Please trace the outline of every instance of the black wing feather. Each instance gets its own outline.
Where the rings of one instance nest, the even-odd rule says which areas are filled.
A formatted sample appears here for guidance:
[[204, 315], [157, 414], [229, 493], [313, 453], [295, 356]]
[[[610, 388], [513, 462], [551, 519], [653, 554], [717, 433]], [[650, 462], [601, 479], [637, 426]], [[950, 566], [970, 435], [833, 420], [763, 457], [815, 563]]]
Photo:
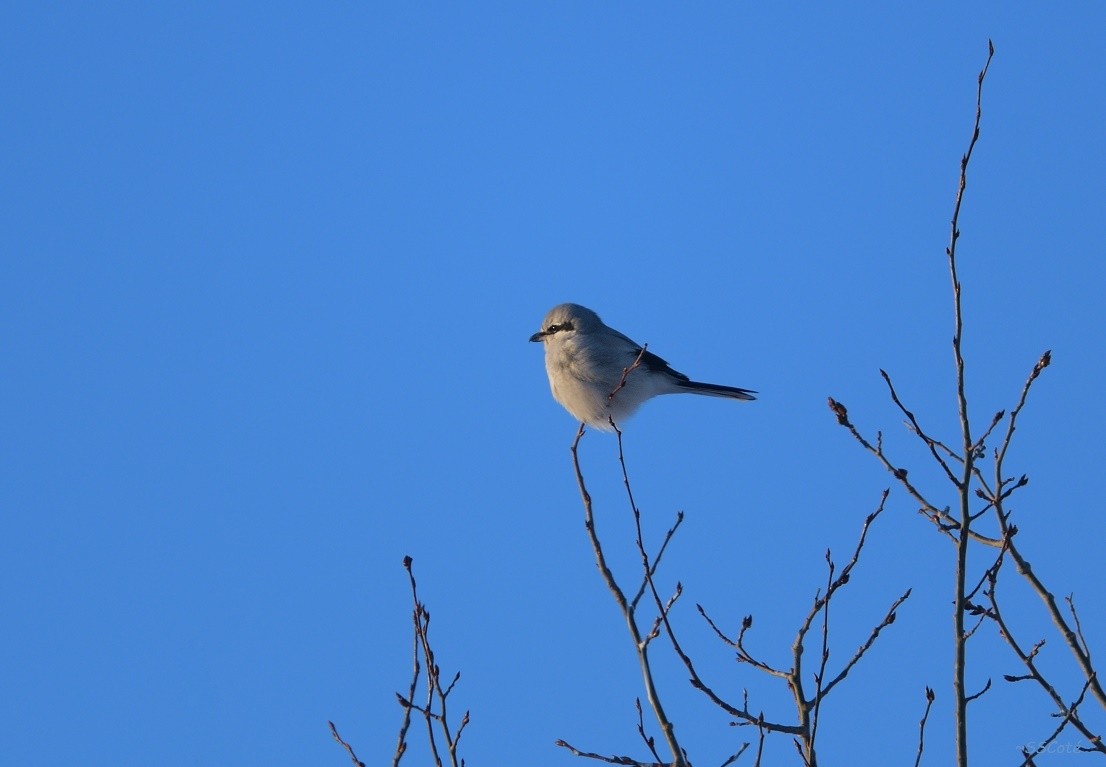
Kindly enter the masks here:
[[689, 377], [673, 369], [664, 359], [653, 353], [647, 350], [642, 353], [640, 347], [634, 352], [641, 355], [641, 366], [652, 372], [664, 373], [673, 377], [681, 381], [690, 381]]

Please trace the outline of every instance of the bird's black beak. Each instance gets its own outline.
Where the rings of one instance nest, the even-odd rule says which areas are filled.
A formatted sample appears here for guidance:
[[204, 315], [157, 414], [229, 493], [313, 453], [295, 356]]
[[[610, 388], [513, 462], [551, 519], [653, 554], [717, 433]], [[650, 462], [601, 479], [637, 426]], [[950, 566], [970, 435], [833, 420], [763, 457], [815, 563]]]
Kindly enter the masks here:
[[530, 342], [542, 342], [547, 334], [543, 331], [533, 334], [529, 339]]

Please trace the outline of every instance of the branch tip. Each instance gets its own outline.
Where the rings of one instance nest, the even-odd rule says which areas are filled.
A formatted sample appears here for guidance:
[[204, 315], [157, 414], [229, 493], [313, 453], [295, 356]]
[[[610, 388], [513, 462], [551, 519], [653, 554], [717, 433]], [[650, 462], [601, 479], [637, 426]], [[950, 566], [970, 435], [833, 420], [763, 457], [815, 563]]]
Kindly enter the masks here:
[[849, 426], [848, 414], [845, 406], [829, 396], [828, 401], [828, 406], [837, 418], [839, 424], [845, 426]]

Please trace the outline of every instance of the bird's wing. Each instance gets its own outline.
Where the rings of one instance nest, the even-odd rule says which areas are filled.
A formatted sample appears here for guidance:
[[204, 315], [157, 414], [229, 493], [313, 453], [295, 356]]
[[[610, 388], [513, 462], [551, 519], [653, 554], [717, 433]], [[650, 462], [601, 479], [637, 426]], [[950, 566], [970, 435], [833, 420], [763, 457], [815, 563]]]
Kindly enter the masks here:
[[651, 372], [666, 374], [681, 381], [686, 381], [691, 380], [686, 375], [674, 370], [664, 359], [653, 353], [647, 350], [642, 354], [639, 346], [635, 353], [635, 359], [637, 354], [641, 354], [641, 365]]
[[641, 360], [640, 366], [650, 372], [666, 374], [680, 381], [689, 381], [689, 377], [675, 370], [661, 357], [647, 350], [642, 353], [642, 346], [617, 330], [607, 327], [609, 333], [625, 342], [630, 364], [640, 356]]

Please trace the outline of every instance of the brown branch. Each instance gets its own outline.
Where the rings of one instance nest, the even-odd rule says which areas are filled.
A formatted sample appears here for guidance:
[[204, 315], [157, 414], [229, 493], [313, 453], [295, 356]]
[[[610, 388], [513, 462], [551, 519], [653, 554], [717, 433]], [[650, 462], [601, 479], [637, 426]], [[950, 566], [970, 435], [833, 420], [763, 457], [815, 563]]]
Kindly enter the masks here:
[[934, 518], [949, 519], [949, 529], [955, 529], [956, 523], [950, 518], [946, 512], [939, 509], [922, 495], [921, 491], [909, 481], [907, 470], [900, 468], [892, 463], [885, 453], [882, 447], [882, 435], [877, 433], [876, 443], [873, 444], [863, 436], [849, 418], [847, 408], [832, 397], [828, 397], [828, 404], [831, 410], [837, 418], [839, 424], [847, 429], [858, 443], [879, 460], [904, 488], [922, 507], [922, 512]]
[[1090, 652], [1083, 633], [1081, 623], [1074, 604], [1074, 594], [1070, 594], [1065, 597], [1065, 601], [1068, 605], [1071, 616], [1075, 625], [1075, 631], [1079, 645], [1089, 659]]
[[1043, 370], [1051, 364], [1051, 350], [1046, 350], [1035, 365], [1024, 384], [1017, 404], [1011, 412], [1006, 433], [996, 463], [1001, 466], [1011, 443], [1013, 435], [1016, 429], [1016, 421], [1026, 403], [1031, 387]]
[[[739, 724], [756, 725], [761, 732], [778, 732], [791, 734], [805, 764], [816, 765], [815, 747], [821, 703], [833, 688], [839, 684], [872, 646], [882, 630], [895, 621], [895, 610], [911, 595], [909, 590], [893, 603], [887, 614], [838, 674], [826, 684], [826, 666], [830, 656], [828, 633], [828, 605], [837, 591], [848, 583], [866, 542], [869, 528], [886, 507], [888, 492], [884, 490], [877, 509], [866, 518], [851, 558], [839, 574], [827, 551], [828, 574], [825, 594], [817, 593], [811, 607], [799, 628], [792, 646], [792, 667], [786, 671], [774, 668], [752, 656], [744, 646], [745, 635], [753, 622], [752, 616], [745, 616], [736, 639], [727, 636], [710, 617], [701, 605], [697, 605], [698, 610], [715, 634], [727, 645], [736, 649], [738, 660], [786, 681], [794, 699], [798, 720], [796, 726], [764, 721], [763, 713], [755, 716], [748, 710], [747, 700], [741, 709], [724, 702], [701, 680], [691, 660], [683, 650], [670, 626], [666, 626], [674, 648], [690, 673], [692, 685], [705, 693], [718, 706], [740, 720]], [[819, 614], [823, 615], [821, 660], [815, 679], [818, 688], [809, 700], [803, 690], [803, 673], [802, 661], [806, 636]]]
[[[1047, 750], [1048, 746], [1055, 741], [1067, 726], [1074, 723], [1078, 707], [1081, 705], [1090, 686], [1091, 680], [1087, 680], [1076, 700], [1069, 705], [1061, 717], [1061, 722], [1047, 738], [1039, 744], [1033, 753], [1041, 753]], [[1021, 767], [1026, 767], [1033, 764], [1032, 755], [1027, 749], [1023, 747], [1023, 754], [1025, 758]], [[1101, 741], [1092, 741], [1098, 747], [1080, 747], [1080, 751], [1103, 751]]]
[[[1039, 641], [1027, 653], [1017, 640], [1001, 611], [997, 595], [997, 574], [993, 573], [987, 590], [985, 594], [991, 606], [989, 616], [997, 625], [1001, 637], [1024, 665], [1028, 673], [1020, 676], [1006, 675], [1005, 679], [1010, 682], [1015, 682], [1032, 680], [1041, 688], [1052, 701], [1060, 715], [1065, 718], [1065, 724], [1069, 722], [1093, 744], [1093, 750], [1106, 754], [1106, 746], [1102, 742], [1101, 736], [1094, 734], [1082, 721], [1073, 707], [1066, 705], [1064, 700], [1053, 684], [1042, 674], [1036, 663], [1036, 658], [1044, 644], [1044, 640]], [[1083, 693], [1078, 697], [1080, 703], [1088, 688], [1092, 690], [1097, 676], [1092, 675], [1085, 683]]]
[[[407, 701], [413, 700], [420, 675], [418, 619], [417, 611], [413, 617], [415, 625], [412, 642], [413, 671], [408, 693]], [[403, 705], [404, 712], [399, 732], [395, 751], [393, 757], [393, 767], [398, 767], [403, 756], [406, 752], [407, 746], [405, 737], [411, 722], [411, 705]], [[404, 561], [405, 567], [410, 567], [410, 557], [405, 557]], [[404, 703], [404, 699], [396, 693], [402, 704]]]
[[924, 747], [924, 740], [925, 730], [928, 719], [935, 697], [934, 691], [927, 686], [926, 689], [926, 695], [927, 703], [922, 717], [919, 724], [919, 739], [916, 758], [914, 767], [920, 767], [921, 760]]
[[749, 615], [744, 618], [740, 632], [736, 640], [729, 639], [717, 626], [700, 604], [695, 604], [700, 614], [721, 640], [737, 650], [737, 660], [750, 665], [764, 672], [780, 678], [787, 679], [788, 672], [776, 669], [753, 657], [744, 646], [744, 638], [746, 631], [753, 625], [753, 616]]
[[657, 553], [652, 559], [652, 563], [648, 570], [648, 577], [643, 579], [634, 597], [629, 603], [635, 608], [644, 594], [650, 580], [655, 574], [669, 543], [684, 520], [684, 513], [680, 510], [677, 514], [675, 523], [668, 530]]
[[[469, 712], [465, 712], [455, 733], [450, 727], [447, 715], [447, 698], [460, 678], [459, 671], [444, 690], [440, 683], [440, 670], [435, 660], [429, 637], [430, 613], [419, 599], [410, 556], [404, 556], [403, 565], [408, 574], [413, 606], [412, 615], [413, 627], [413, 668], [412, 679], [406, 697], [397, 692], [396, 697], [404, 712], [392, 761], [393, 767], [398, 767], [408, 748], [406, 737], [414, 711], [420, 713], [426, 722], [428, 743], [434, 763], [440, 767], [442, 762], [435, 734], [435, 728], [440, 729], [444, 738], [451, 767], [463, 767], [465, 760], [458, 760], [457, 751], [461, 736], [470, 720]], [[420, 705], [413, 702], [424, 667], [420, 660], [420, 652], [425, 663], [427, 704]], [[336, 726], [331, 721], [330, 728], [334, 739], [346, 749], [351, 758], [360, 767], [365, 767], [356, 757], [350, 745], [339, 737]]]
[[719, 767], [727, 767], [737, 761], [751, 745], [749, 742], [744, 742], [740, 749], [724, 761]]
[[978, 76], [975, 120], [971, 139], [967, 150], [961, 160], [959, 183], [951, 224], [950, 244], [946, 251], [949, 263], [954, 295], [955, 332], [953, 342], [954, 355], [957, 369], [957, 395], [962, 428], [964, 457], [966, 463], [971, 463], [972, 445], [965, 387], [964, 362], [962, 350], [963, 316], [961, 300], [961, 288], [957, 273], [956, 260], [956, 246], [960, 235], [959, 228], [959, 217], [967, 184], [967, 171], [970, 160], [979, 137], [982, 112], [982, 94], [984, 81], [994, 54], [994, 44], [988, 40], [988, 55], [984, 66]]
[[640, 698], [635, 698], [635, 704], [638, 720], [638, 731], [640, 736], [654, 758], [659, 764], [662, 760], [655, 747], [655, 739], [647, 734], [645, 730], [643, 713]]
[[969, 487], [972, 478], [975, 453], [972, 437], [965, 386], [965, 365], [962, 351], [963, 317], [960, 282], [957, 274], [956, 247], [959, 236], [959, 217], [967, 184], [967, 169], [980, 134], [983, 84], [994, 53], [994, 45], [989, 40], [987, 62], [978, 76], [975, 121], [969, 146], [961, 161], [959, 183], [951, 224], [950, 244], [946, 250], [954, 296], [954, 328], [953, 347], [956, 370], [957, 398], [960, 421], [964, 462], [962, 476], [959, 486], [960, 506], [959, 521], [961, 526], [957, 544], [957, 565], [954, 607], [954, 704], [956, 729], [957, 767], [968, 767], [967, 695], [965, 690], [966, 648], [967, 638], [964, 627], [965, 605], [965, 582], [968, 563], [968, 549], [971, 517]]
[[456, 674], [450, 684], [444, 689], [441, 684], [440, 669], [431, 645], [429, 634], [430, 612], [418, 597], [411, 557], [406, 556], [402, 562], [408, 574], [413, 604], [416, 644], [421, 649], [426, 673], [426, 704], [422, 707], [413, 702], [413, 686], [411, 698], [405, 699], [397, 694], [400, 701], [408, 710], [405, 716], [409, 716], [411, 710], [421, 713], [426, 721], [428, 742], [435, 765], [441, 765], [442, 761], [435, 735], [435, 723], [441, 732], [451, 767], [461, 767], [463, 761], [458, 759], [457, 752], [461, 736], [470, 720], [469, 711], [465, 712], [456, 733], [451, 729], [448, 718], [447, 699], [460, 677], [460, 671]]
[[[748, 709], [747, 698], [741, 708], [729, 703], [723, 699], [701, 679], [691, 659], [682, 648], [674, 633], [669, 625], [667, 633], [675, 651], [690, 675], [689, 681], [694, 688], [704, 693], [710, 701], [744, 725], [757, 725], [758, 729], [795, 735], [801, 734], [801, 730], [798, 726], [766, 721], [762, 714], [752, 714]], [[701, 605], [697, 605], [700, 613], [724, 641], [732, 646], [739, 646], [722, 634], [711, 620]], [[744, 660], [769, 673], [786, 678], [786, 674], [762, 665], [749, 658]], [[752, 624], [751, 616], [745, 619], [745, 628]]]
[[809, 764], [814, 763], [815, 746], [823, 697], [823, 685], [826, 667], [829, 659], [829, 609], [831, 602], [830, 595], [833, 588], [835, 566], [831, 557], [831, 551], [827, 549], [825, 557], [827, 565], [827, 596], [822, 605], [822, 617], [821, 648], [819, 668], [815, 676], [816, 685], [809, 737], [807, 743], [807, 756], [805, 761]]
[[905, 407], [900, 399], [888, 373], [880, 368], [880, 373], [886, 384], [893, 402], [903, 413], [907, 417], [911, 429], [928, 447], [934, 460], [941, 466], [950, 482], [956, 486], [960, 484], [948, 464], [938, 451], [938, 447], [950, 457], [963, 464], [963, 458], [942, 442], [928, 435], [922, 428], [912, 411]]
[[[878, 460], [899, 483], [921, 506], [919, 512], [924, 516], [944, 535], [956, 544], [959, 539], [957, 534], [962, 523], [952, 516], [947, 508], [942, 509], [931, 503], [909, 479], [907, 469], [896, 466], [885, 453], [882, 444], [882, 434], [878, 433], [874, 444], [864, 437], [849, 419], [846, 407], [830, 396], [828, 403], [831, 410], [837, 418], [839, 424], [846, 428], [858, 443]], [[971, 540], [993, 547], [1001, 546], [1001, 540], [982, 535], [971, 529], [969, 533]]]
[[[635, 542], [642, 561], [643, 573], [643, 584], [647, 584], [659, 612], [658, 623], [668, 624], [668, 614], [671, 604], [665, 605], [656, 589], [653, 578], [655, 566], [651, 564], [649, 555], [644, 545], [640, 511], [635, 502], [623, 451], [622, 433], [614, 423], [613, 419], [609, 420], [616, 433], [618, 448], [618, 456], [623, 476], [623, 480], [635, 524], [636, 536]], [[644, 641], [638, 639], [638, 655], [646, 688], [646, 695], [666, 742], [674, 757], [674, 767], [682, 767], [685, 763], [683, 751], [676, 738], [674, 725], [667, 717], [654, 683], [647, 653], [648, 638]], [[645, 350], [644, 345], [633, 365], [623, 371], [619, 387], [623, 386], [627, 375], [640, 363]], [[659, 627], [655, 625], [649, 636], [655, 636]], [[636, 602], [630, 609], [630, 615], [635, 614]], [[680, 590], [677, 584], [677, 591], [672, 601], [679, 597]]]
[[877, 626], [873, 628], [867, 640], [859, 647], [850, 660], [834, 679], [830, 681], [821, 692], [821, 697], [825, 697], [837, 684], [845, 679], [850, 671], [873, 645], [883, 629], [895, 622], [897, 609], [911, 596], [913, 590], [908, 588], [904, 593], [893, 602], [882, 621]]
[[[641, 672], [647, 699], [674, 759], [674, 767], [684, 767], [686, 761], [675, 735], [674, 726], [665, 713], [654, 681], [648, 653], [649, 642], [656, 629], [643, 636], [636, 618], [637, 596], [631, 603], [617, 582], [607, 562], [596, 528], [592, 500], [586, 488], [578, 456], [578, 446], [585, 430], [585, 424], [581, 424], [571, 448], [573, 464], [585, 511], [585, 527], [595, 555], [597, 564], [604, 581], [614, 597], [631, 636]], [[664, 605], [652, 584], [653, 568], [645, 551], [640, 529], [640, 514], [634, 501], [622, 450], [621, 434], [613, 420], [609, 420], [619, 437], [619, 455], [626, 487], [638, 531], [638, 546], [643, 558], [644, 577], [653, 593], [661, 612], [661, 618], [667, 622]], [[627, 376], [639, 364], [645, 351], [643, 347], [634, 363], [623, 371], [620, 381], [611, 394], [612, 398], [625, 384]]]
[[763, 753], [763, 749], [766, 736], [766, 732], [763, 720], [763, 713], [757, 722], [758, 732], [758, 745], [754, 767], [761, 767]]
[[966, 697], [965, 703], [969, 703], [981, 697], [991, 688], [992, 681], [989, 677], [983, 688], [977, 692]]
[[[1106, 693], [1099, 679], [1075, 612], [1073, 603], [1069, 601], [1069, 606], [1075, 625], [1074, 629], [1066, 618], [1053, 593], [1045, 586], [1015, 543], [1011, 531], [1017, 530], [1009, 522], [1003, 503], [1013, 490], [1025, 484], [1027, 478], [1023, 477], [1009, 490], [996, 494], [993, 505], [998, 523], [1007, 541], [1006, 545], [1017, 571], [1026, 581], [1042, 601], [1054, 624], [1074, 656], [1087, 682], [1091, 693], [1101, 705], [1106, 706]], [[1001, 488], [1007, 480], [1002, 480], [1003, 464], [1016, 430], [1016, 422], [1026, 403], [1032, 386], [1044, 369], [1051, 365], [1051, 351], [1046, 351], [1037, 362], [1025, 381], [1018, 401], [1009, 416], [1007, 429], [1001, 447], [995, 452], [995, 485]]]
[[576, 756], [604, 762], [609, 764], [622, 765], [630, 767], [669, 767], [662, 762], [652, 763], [638, 761], [626, 756], [605, 756], [592, 752], [588, 752], [580, 750], [563, 740], [556, 740], [555, 745], [566, 749]]
[[332, 736], [336, 742], [346, 750], [352, 761], [358, 767], [365, 767], [365, 764], [358, 759], [351, 745], [341, 738], [333, 722], [328, 721], [328, 723]]
[[1009, 554], [1015, 563], [1017, 572], [1028, 582], [1044, 603], [1048, 612], [1064, 641], [1072, 652], [1085, 677], [1090, 684], [1090, 691], [1102, 705], [1106, 706], [1106, 694], [1099, 680], [1090, 655], [1081, 645], [1079, 635], [1073, 630], [1064, 617], [1055, 597], [1044, 585], [1035, 573], [1029, 562], [1025, 559], [1012, 540], [1009, 546]]

